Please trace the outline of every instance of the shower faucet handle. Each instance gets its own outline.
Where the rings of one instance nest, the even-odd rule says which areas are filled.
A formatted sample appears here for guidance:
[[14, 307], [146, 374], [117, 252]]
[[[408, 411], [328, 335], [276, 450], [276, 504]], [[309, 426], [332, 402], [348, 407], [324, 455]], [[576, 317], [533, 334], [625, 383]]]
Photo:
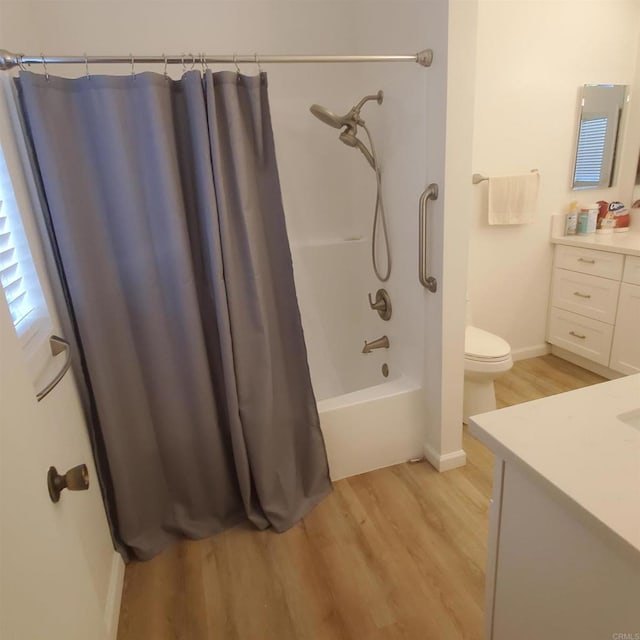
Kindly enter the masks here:
[[370, 308], [378, 312], [379, 316], [384, 320], [388, 320], [391, 318], [392, 308], [390, 298], [388, 292], [384, 289], [379, 289], [376, 294], [375, 302], [372, 298], [370, 293], [368, 293], [368, 297]]

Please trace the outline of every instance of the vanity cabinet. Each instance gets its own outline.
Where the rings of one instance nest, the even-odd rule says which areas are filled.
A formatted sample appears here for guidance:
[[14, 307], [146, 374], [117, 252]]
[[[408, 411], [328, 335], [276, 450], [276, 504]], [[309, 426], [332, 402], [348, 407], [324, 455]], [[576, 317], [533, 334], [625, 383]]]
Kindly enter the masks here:
[[627, 374], [640, 373], [640, 257], [627, 256], [619, 297], [615, 329], [611, 353], [610, 368]]
[[553, 345], [617, 372], [627, 374], [640, 372], [640, 257], [614, 252], [577, 246], [556, 245], [555, 252], [547, 335], [547, 340]]
[[490, 502], [486, 573], [485, 640], [600, 640], [635, 636], [640, 630], [640, 511], [638, 507], [638, 453], [640, 446], [640, 432], [634, 425], [638, 415], [640, 375], [633, 375], [474, 416], [469, 420], [469, 432], [494, 452], [493, 494]]
[[640, 587], [640, 553], [599, 529], [591, 520], [591, 515], [582, 512], [544, 478], [539, 476], [515, 461], [501, 459], [497, 452], [490, 517], [487, 566], [485, 639], [490, 640], [598, 640], [617, 637], [616, 632], [628, 629], [637, 632], [640, 615], [637, 599]]

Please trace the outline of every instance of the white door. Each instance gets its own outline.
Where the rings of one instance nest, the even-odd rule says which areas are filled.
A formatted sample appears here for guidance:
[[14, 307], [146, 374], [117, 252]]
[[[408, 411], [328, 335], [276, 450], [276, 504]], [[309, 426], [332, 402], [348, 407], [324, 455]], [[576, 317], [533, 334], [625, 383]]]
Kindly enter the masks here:
[[91, 578], [83, 551], [65, 503], [86, 500], [82, 493], [63, 495], [60, 504], [52, 503], [47, 492], [46, 473], [51, 464], [59, 464], [60, 457], [51, 424], [47, 422], [46, 406], [38, 406], [6, 305], [3, 300], [0, 306], [0, 342], [1, 346], [0, 387], [0, 637], [13, 640], [35, 640], [47, 638], [104, 638], [102, 614], [91, 585]]
[[[115, 637], [124, 565], [112, 546], [94, 466], [85, 422], [73, 376], [70, 371], [49, 395], [37, 403], [33, 382], [4, 297], [0, 290], [0, 639], [5, 640], [109, 640]], [[25, 217], [31, 215], [29, 198], [5, 104], [0, 104], [0, 139], [21, 214]], [[75, 492], [63, 491], [59, 502], [54, 504], [48, 494], [46, 478], [49, 467], [54, 465], [61, 474], [83, 462], [89, 469], [89, 490]], [[47, 277], [40, 267], [38, 273], [46, 296], [48, 287]], [[52, 365], [57, 367], [61, 354]], [[38, 267], [38, 255], [33, 255]]]

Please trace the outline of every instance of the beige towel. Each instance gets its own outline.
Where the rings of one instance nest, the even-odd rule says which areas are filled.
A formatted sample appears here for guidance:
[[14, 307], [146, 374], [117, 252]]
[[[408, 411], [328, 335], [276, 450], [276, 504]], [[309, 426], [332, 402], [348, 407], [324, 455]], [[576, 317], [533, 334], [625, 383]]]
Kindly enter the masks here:
[[520, 175], [488, 178], [488, 221], [490, 225], [509, 224], [522, 224], [532, 222], [536, 212], [539, 181], [539, 172], [533, 172]]

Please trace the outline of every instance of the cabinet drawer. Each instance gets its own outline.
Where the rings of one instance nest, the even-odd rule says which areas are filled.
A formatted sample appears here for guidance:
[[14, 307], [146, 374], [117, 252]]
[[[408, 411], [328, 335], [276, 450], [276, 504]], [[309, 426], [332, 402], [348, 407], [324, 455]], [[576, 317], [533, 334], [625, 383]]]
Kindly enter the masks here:
[[549, 318], [549, 332], [548, 341], [553, 344], [603, 365], [608, 366], [613, 332], [613, 326], [605, 323], [570, 312], [552, 307]]
[[640, 285], [640, 257], [632, 256], [626, 256], [623, 275], [623, 281], [627, 283]]
[[621, 254], [567, 246], [557, 245], [555, 252], [555, 267], [561, 268], [620, 281], [622, 275], [624, 256]]
[[640, 285], [622, 283], [620, 293], [620, 297], [611, 354], [610, 368], [623, 373], [629, 374], [640, 373]]
[[553, 273], [551, 306], [574, 312], [612, 325], [615, 321], [616, 309], [620, 285], [618, 281], [572, 271], [556, 268]]

